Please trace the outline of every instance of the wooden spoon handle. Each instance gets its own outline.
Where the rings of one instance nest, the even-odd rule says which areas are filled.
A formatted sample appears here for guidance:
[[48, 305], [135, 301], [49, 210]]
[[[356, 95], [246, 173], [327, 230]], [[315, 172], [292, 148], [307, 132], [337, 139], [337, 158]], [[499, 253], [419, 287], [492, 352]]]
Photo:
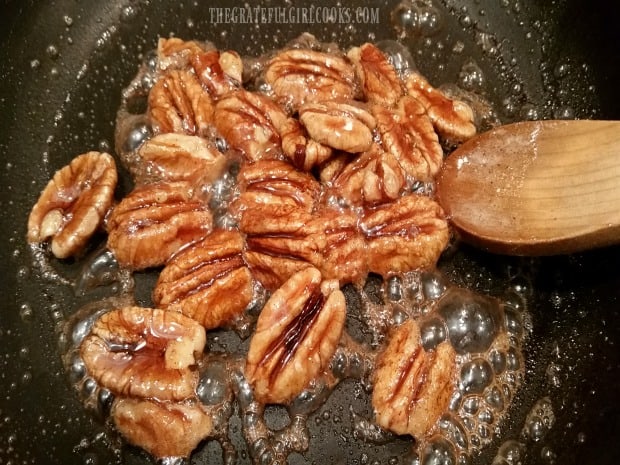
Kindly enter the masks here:
[[467, 240], [494, 252], [524, 255], [543, 255], [573, 252], [620, 242], [620, 121], [540, 121], [517, 123], [497, 128], [467, 142], [448, 157], [438, 180], [438, 198], [454, 225]]

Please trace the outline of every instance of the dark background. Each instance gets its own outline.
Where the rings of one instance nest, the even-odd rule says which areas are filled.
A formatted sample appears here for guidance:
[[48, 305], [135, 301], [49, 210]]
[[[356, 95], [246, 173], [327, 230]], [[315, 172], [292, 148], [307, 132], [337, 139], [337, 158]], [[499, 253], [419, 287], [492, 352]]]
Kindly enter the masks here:
[[[364, 5], [381, 7], [381, 24], [368, 27], [262, 25], [259, 30], [247, 25], [209, 25], [205, 2], [62, 0], [53, 1], [3, 1], [0, 13], [0, 245], [0, 463], [62, 464], [149, 463], [141, 452], [125, 447], [115, 457], [99, 422], [83, 412], [64, 375], [57, 346], [59, 324], [83, 303], [67, 288], [45, 278], [34, 263], [24, 238], [27, 214], [49, 177], [76, 155], [91, 149], [113, 150], [114, 119], [122, 89], [135, 74], [142, 54], [154, 49], [157, 37], [173, 32], [182, 37], [211, 39], [219, 46], [255, 54], [278, 47], [307, 29], [323, 40], [336, 40], [344, 47], [365, 41], [396, 38], [389, 17], [397, 3], [369, 2]], [[575, 256], [538, 259], [517, 259], [487, 255], [464, 246], [442, 259], [441, 268], [456, 283], [494, 294], [516, 286], [528, 293], [533, 330], [526, 349], [528, 364], [526, 382], [502, 430], [501, 439], [519, 438], [525, 415], [537, 399], [548, 395], [554, 406], [555, 422], [541, 443], [530, 443], [524, 464], [552, 464], [545, 453], [547, 447], [561, 464], [614, 464], [620, 461], [617, 438], [620, 432], [619, 407], [620, 378], [619, 339], [620, 250], [616, 247]], [[436, 4], [444, 19], [443, 30], [427, 44], [421, 37], [409, 37], [404, 41], [413, 50], [417, 66], [435, 83], [456, 82], [463, 62], [473, 58], [485, 73], [486, 83], [481, 92], [500, 109], [507, 94], [521, 108], [535, 108], [538, 118], [552, 118], [556, 108], [569, 107], [576, 117], [619, 119], [620, 115], [619, 5], [615, 2], [570, 0], [554, 1], [445, 0]], [[335, 424], [315, 428], [319, 438], [305, 457], [294, 456], [294, 463], [362, 463], [361, 452], [382, 463], [394, 453], [387, 448], [338, 440], [344, 426]], [[349, 387], [343, 386], [325, 408], [337, 409], [349, 403]], [[209, 446], [194, 458], [195, 463], [217, 463], [217, 448]], [[498, 111], [503, 122], [524, 118], [524, 110]], [[500, 442], [495, 442], [475, 462], [490, 464]], [[54, 263], [68, 277], [77, 272], [76, 263]], [[492, 54], [482, 51], [481, 37], [488, 38], [498, 51]], [[466, 46], [460, 55], [450, 55], [448, 51], [459, 40]], [[551, 363], [558, 370], [557, 384], [548, 372]]]

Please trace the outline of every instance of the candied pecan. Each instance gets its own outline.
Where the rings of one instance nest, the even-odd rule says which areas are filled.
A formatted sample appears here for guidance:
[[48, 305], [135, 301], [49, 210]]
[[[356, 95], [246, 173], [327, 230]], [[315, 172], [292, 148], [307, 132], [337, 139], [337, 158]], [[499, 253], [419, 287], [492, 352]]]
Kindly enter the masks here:
[[346, 205], [353, 206], [359, 206], [364, 204], [364, 198], [363, 193], [365, 173], [369, 166], [372, 171], [379, 150], [372, 150], [354, 157], [348, 154], [341, 154], [331, 159], [323, 165], [320, 176], [326, 187], [326, 192], [330, 199], [336, 200], [339, 202], [344, 201]]
[[227, 141], [231, 148], [238, 150], [250, 161], [254, 161], [265, 158], [278, 158], [281, 153], [281, 141], [280, 134], [287, 117], [283, 110], [275, 103], [264, 95], [243, 90], [237, 90], [218, 101], [215, 108], [214, 123], [218, 131]]
[[243, 64], [239, 55], [233, 51], [226, 51], [210, 50], [205, 52], [194, 54], [191, 58], [191, 63], [200, 81], [212, 97], [216, 100], [240, 88], [242, 79]]
[[312, 139], [324, 145], [347, 152], [356, 153], [368, 150], [372, 144], [372, 131], [376, 125], [375, 118], [360, 104], [353, 102], [342, 102], [329, 101], [321, 102], [306, 103], [299, 108], [299, 119]]
[[170, 38], [160, 38], [158, 42], [157, 52], [158, 66], [160, 70], [175, 69], [187, 69], [192, 57], [197, 54], [204, 52], [207, 47], [195, 41], [186, 41], [175, 37]]
[[322, 259], [322, 251], [325, 247], [325, 239], [322, 226], [313, 220], [313, 216], [302, 209], [284, 205], [278, 205], [272, 206], [266, 205], [259, 208], [248, 209], [243, 212], [240, 222], [240, 230], [246, 234], [246, 246], [244, 257], [251, 270], [254, 277], [268, 290], [275, 290], [294, 273], [311, 265], [320, 266]]
[[265, 403], [287, 403], [302, 391], [312, 379], [326, 369], [339, 341], [344, 324], [346, 308], [344, 296], [339, 289], [337, 281], [322, 280], [321, 274], [316, 268], [307, 268], [291, 276], [271, 297], [262, 310], [257, 322], [256, 330], [251, 340], [246, 362], [245, 375], [253, 388], [256, 399]]
[[395, 109], [389, 109], [381, 105], [372, 105], [372, 111], [376, 118], [379, 131], [384, 149], [393, 154], [398, 161], [406, 175], [416, 180], [427, 181], [433, 178], [439, 170], [443, 161], [443, 152], [436, 133], [423, 105], [412, 97], [406, 96], [400, 99]]
[[356, 91], [356, 82], [354, 69], [346, 58], [330, 53], [306, 49], [289, 49], [279, 53], [268, 63], [265, 73], [265, 80], [271, 87], [277, 99], [294, 112], [302, 105], [307, 102], [338, 100], [350, 100], [354, 98]]
[[169, 400], [182, 400], [194, 395], [198, 379], [197, 371], [191, 368], [196, 362], [196, 355], [202, 353], [206, 342], [205, 329], [195, 321], [177, 312], [169, 312], [164, 310], [136, 307], [124, 307], [104, 314], [94, 324], [89, 335], [83, 341], [80, 348], [80, 353], [90, 375], [101, 385], [118, 395]]
[[218, 151], [216, 147], [206, 139], [200, 137], [181, 134], [170, 133], [158, 135], [148, 140], [141, 145], [138, 151], [139, 162], [131, 168], [139, 184], [156, 181], [187, 181], [195, 185], [209, 183], [220, 177], [226, 167], [226, 157]]
[[72, 160], [70, 164], [57, 171], [41, 193], [29, 216], [27, 238], [30, 243], [42, 242], [51, 237], [51, 251], [58, 258], [66, 258], [80, 252], [100, 225], [112, 204], [117, 181], [117, 173], [114, 160], [110, 154], [92, 151], [78, 156]]
[[359, 281], [366, 276], [368, 269], [366, 259], [366, 246], [364, 238], [358, 227], [358, 215], [349, 210], [338, 210], [325, 208], [319, 211], [313, 220], [322, 227], [325, 238], [325, 247], [322, 252], [322, 261], [319, 267], [324, 279], [335, 279], [342, 285], [347, 283]]
[[402, 83], [394, 68], [389, 62], [381, 50], [371, 43], [366, 43], [361, 46], [350, 49], [347, 55], [355, 65], [356, 73], [363, 89], [366, 100], [373, 103], [379, 103], [391, 107], [396, 104], [403, 94]]
[[406, 178], [400, 165], [392, 154], [384, 151], [377, 145], [373, 145], [370, 150], [362, 154], [353, 160], [340, 160], [335, 162], [333, 166], [329, 167], [329, 172], [322, 172], [322, 176], [327, 180], [330, 189], [329, 193], [340, 199], [344, 199], [348, 204], [356, 206], [365, 205], [372, 205], [393, 200], [400, 196], [406, 186]]
[[243, 64], [242, 60], [240, 56], [237, 52], [233, 51], [222, 51], [218, 60], [219, 65], [226, 76], [238, 83], [242, 83], [243, 73]]
[[387, 202], [396, 199], [403, 192], [406, 185], [406, 181], [405, 176], [401, 167], [397, 160], [391, 153], [381, 151], [375, 155], [374, 160], [365, 170], [362, 191], [365, 204], [369, 205]]
[[261, 160], [251, 164], [244, 164], [237, 177], [238, 186], [241, 193], [239, 197], [231, 208], [238, 212], [249, 209], [258, 208], [264, 205], [288, 205], [301, 208], [311, 213], [320, 194], [321, 186], [311, 175], [301, 172], [285, 161], [275, 160]]
[[282, 142], [282, 150], [295, 166], [302, 170], [307, 171], [311, 170], [313, 166], [317, 165], [327, 160], [332, 156], [333, 152], [332, 148], [324, 145], [308, 137], [307, 133], [297, 119], [293, 118], [288, 118], [282, 128], [281, 134]]
[[394, 331], [386, 348], [378, 357], [374, 375], [372, 402], [378, 425], [400, 435], [410, 434], [419, 440], [425, 438], [431, 429], [443, 414], [447, 411], [450, 398], [455, 387], [456, 354], [449, 342], [444, 341], [431, 351], [427, 351], [422, 347], [419, 327], [416, 322], [409, 320]]
[[130, 444], [140, 447], [158, 459], [169, 457], [188, 457], [201, 441], [211, 434], [213, 427], [211, 417], [196, 403], [184, 403], [162, 402], [155, 400], [144, 400], [121, 398], [114, 401], [111, 412], [111, 416], [118, 430]]
[[339, 152], [320, 166], [319, 169], [319, 178], [322, 183], [329, 187], [339, 175], [343, 172], [346, 167], [360, 156], [359, 154], [352, 154], [343, 152]]
[[196, 76], [193, 72], [184, 70], [171, 70], [158, 79], [151, 89], [148, 98], [148, 112], [155, 133], [168, 133], [172, 132], [186, 134], [203, 136], [208, 133], [208, 129], [213, 119], [213, 103], [210, 96], [202, 87]]
[[253, 297], [253, 279], [243, 260], [242, 251], [244, 244], [241, 234], [237, 231], [217, 230], [210, 234], [203, 240], [183, 249], [170, 260], [162, 271], [153, 292], [153, 301], [158, 307], [181, 312], [199, 322], [208, 330], [225, 325], [244, 312]]
[[142, 269], [162, 265], [178, 250], [205, 237], [212, 229], [212, 216], [206, 204], [196, 196], [195, 190], [190, 184], [183, 182], [166, 183], [160, 182], [137, 187], [115, 207], [109, 217], [107, 225], [109, 234], [108, 245], [121, 265], [136, 269]]
[[368, 262], [369, 270], [385, 277], [393, 273], [404, 272], [427, 267], [434, 265], [449, 241], [449, 230], [441, 207], [434, 200], [422, 195], [407, 195], [393, 202], [365, 210], [360, 220], [360, 226], [368, 244]]
[[457, 142], [461, 142], [473, 137], [476, 133], [476, 128], [474, 124], [474, 115], [472, 110], [468, 104], [463, 101], [449, 98], [439, 90], [431, 86], [427, 80], [418, 73], [412, 72], [407, 77], [405, 82], [408, 95], [413, 97], [420, 101], [425, 108], [436, 130], [443, 137]]

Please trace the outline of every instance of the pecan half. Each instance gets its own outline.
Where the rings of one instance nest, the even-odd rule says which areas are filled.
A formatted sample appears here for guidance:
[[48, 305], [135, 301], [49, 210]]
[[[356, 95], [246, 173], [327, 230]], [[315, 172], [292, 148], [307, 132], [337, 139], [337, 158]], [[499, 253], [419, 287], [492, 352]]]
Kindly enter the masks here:
[[395, 69], [389, 62], [381, 50], [371, 43], [366, 43], [361, 46], [350, 49], [347, 55], [355, 65], [355, 70], [362, 87], [366, 101], [374, 103], [379, 103], [389, 107], [395, 105], [403, 94], [402, 83]]
[[152, 455], [159, 459], [167, 457], [188, 457], [201, 441], [208, 437], [213, 429], [212, 419], [196, 404], [188, 404], [121, 398], [115, 401], [112, 407], [111, 416], [116, 427], [128, 442], [145, 450]]
[[322, 252], [322, 261], [318, 266], [324, 278], [337, 280], [342, 285], [348, 283], [361, 281], [366, 276], [368, 271], [365, 240], [358, 227], [358, 217], [355, 212], [348, 210], [338, 210], [325, 208], [318, 212], [314, 221], [323, 228], [323, 232], [325, 239], [325, 246]]
[[51, 238], [51, 252], [58, 258], [66, 258], [80, 252], [86, 245], [92, 235], [102, 223], [104, 218], [112, 204], [117, 181], [117, 173], [114, 160], [111, 155], [94, 151], [80, 155], [72, 160], [70, 164], [57, 171], [41, 193], [29, 216], [27, 238], [30, 243], [42, 242]]
[[185, 70], [171, 70], [158, 79], [149, 92], [148, 101], [148, 113], [155, 133], [177, 133], [204, 136], [208, 134], [208, 130], [213, 119], [213, 103], [210, 96], [202, 87], [196, 76], [193, 72]]
[[214, 123], [218, 131], [227, 141], [230, 147], [241, 152], [248, 160], [253, 161], [266, 158], [278, 158], [281, 153], [281, 141], [280, 134], [287, 117], [283, 110], [275, 103], [264, 95], [243, 90], [238, 90], [219, 100], [215, 108]]
[[254, 276], [268, 290], [275, 290], [294, 273], [311, 265], [320, 266], [322, 259], [322, 251], [325, 246], [325, 239], [322, 226], [314, 220], [314, 216], [301, 209], [284, 205], [278, 206], [265, 206], [244, 211], [240, 221], [240, 230], [246, 234], [246, 246], [244, 257]]
[[244, 68], [242, 60], [240, 56], [237, 52], [233, 51], [221, 51], [219, 57], [218, 62], [223, 72], [227, 77], [231, 79], [237, 83], [241, 83], [243, 75], [243, 68]]
[[375, 118], [361, 105], [354, 102], [342, 102], [328, 101], [324, 102], [306, 103], [299, 108], [299, 120], [305, 127], [312, 139], [324, 145], [340, 150], [352, 153], [367, 151], [373, 143], [372, 132], [376, 125]]
[[244, 312], [253, 298], [253, 279], [243, 260], [242, 251], [244, 244], [241, 234], [237, 231], [215, 230], [203, 240], [184, 249], [173, 257], [162, 271], [153, 292], [153, 301], [158, 307], [181, 312], [202, 324], [207, 330], [225, 325]]
[[311, 174], [304, 173], [296, 169], [289, 163], [278, 160], [261, 160], [254, 163], [244, 165], [237, 176], [238, 187], [241, 192], [239, 198], [234, 202], [233, 209], [238, 212], [267, 205], [286, 205], [300, 208], [308, 212], [312, 212], [320, 195], [321, 187]]
[[158, 64], [159, 69], [163, 71], [170, 69], [187, 69], [192, 57], [206, 50], [206, 46], [201, 44], [196, 41], [187, 41], [174, 37], [169, 38], [160, 38], [158, 42], [157, 52]]
[[397, 160], [391, 153], [380, 151], [375, 153], [370, 152], [371, 161], [364, 171], [362, 192], [364, 204], [371, 205], [388, 202], [397, 199], [404, 191], [407, 185], [405, 175], [400, 165]]
[[340, 290], [336, 281], [322, 281], [321, 273], [316, 268], [308, 268], [293, 275], [269, 299], [258, 318], [256, 330], [250, 343], [245, 370], [246, 377], [253, 387], [256, 399], [265, 403], [287, 403], [302, 391], [312, 379], [326, 369], [334, 353], [340, 338], [344, 324], [346, 307], [344, 296]]
[[350, 100], [354, 98], [356, 91], [356, 83], [354, 69], [346, 58], [324, 52], [306, 49], [290, 49], [278, 53], [268, 64], [264, 75], [265, 80], [271, 87], [278, 101], [295, 112], [303, 104], [309, 102], [340, 100]]
[[404, 272], [427, 267], [434, 265], [449, 241], [449, 231], [443, 211], [437, 203], [428, 197], [420, 195], [407, 195], [393, 202], [365, 210], [360, 220], [360, 226], [368, 244], [368, 262], [369, 270], [385, 277], [393, 273]]
[[323, 178], [328, 181], [330, 195], [333, 195], [340, 199], [344, 199], [347, 204], [355, 206], [370, 205], [392, 201], [399, 197], [407, 186], [405, 175], [397, 159], [390, 153], [384, 151], [375, 144], [371, 149], [352, 160], [343, 159], [335, 160], [332, 166], [326, 166], [326, 170], [321, 173]]
[[476, 128], [474, 124], [474, 115], [470, 106], [463, 101], [449, 98], [439, 90], [433, 87], [423, 76], [418, 73], [412, 72], [406, 78], [405, 83], [408, 95], [413, 97], [420, 101], [425, 108], [436, 130], [444, 138], [457, 142], [461, 142], [473, 137], [476, 133]]
[[137, 184], [159, 181], [187, 181], [194, 185], [198, 185], [212, 182], [221, 176], [227, 165], [226, 157], [218, 151], [216, 147], [206, 139], [196, 136], [170, 133], [157, 135], [143, 143], [138, 150], [139, 161], [132, 168]]
[[85, 338], [80, 347], [80, 353], [89, 373], [97, 382], [117, 395], [168, 400], [182, 400], [194, 395], [198, 379], [197, 371], [191, 368], [196, 362], [196, 356], [203, 351], [206, 341], [205, 329], [196, 322], [180, 313], [140, 307], [124, 307], [104, 314], [93, 325], [90, 335]]
[[314, 140], [308, 136], [307, 132], [297, 119], [293, 118], [288, 118], [282, 128], [281, 134], [282, 142], [282, 150], [295, 166], [304, 171], [309, 171], [316, 165], [318, 165], [327, 160], [332, 156], [333, 152], [332, 148], [324, 145]]
[[381, 105], [372, 105], [372, 111], [377, 121], [377, 125], [384, 150], [391, 152], [398, 161], [406, 175], [414, 180], [427, 181], [432, 179], [438, 172], [443, 162], [443, 152], [436, 133], [423, 105], [413, 97], [405, 96], [399, 100], [395, 109], [389, 109]]
[[135, 269], [142, 269], [162, 265], [175, 253], [182, 248], [205, 237], [212, 229], [212, 216], [206, 204], [196, 197], [195, 189], [189, 184], [184, 182], [167, 183], [161, 182], [137, 187], [115, 207], [109, 217], [107, 225], [109, 235], [107, 244], [121, 265]]
[[340, 152], [319, 167], [319, 179], [325, 186], [330, 187], [337, 178], [344, 171], [346, 167], [360, 156], [359, 154], [353, 154]]
[[205, 52], [194, 54], [191, 58], [191, 64], [200, 81], [212, 97], [216, 100], [240, 88], [242, 79], [243, 64], [239, 55], [233, 51], [226, 51], [210, 50]]
[[431, 429], [447, 409], [449, 401], [455, 386], [456, 363], [454, 350], [448, 342], [442, 342], [432, 351], [427, 351], [422, 347], [419, 328], [416, 322], [409, 320], [394, 331], [386, 348], [378, 357], [374, 375], [374, 383], [372, 401], [377, 423], [382, 427], [390, 430], [400, 435], [409, 434], [418, 439], [425, 438]]

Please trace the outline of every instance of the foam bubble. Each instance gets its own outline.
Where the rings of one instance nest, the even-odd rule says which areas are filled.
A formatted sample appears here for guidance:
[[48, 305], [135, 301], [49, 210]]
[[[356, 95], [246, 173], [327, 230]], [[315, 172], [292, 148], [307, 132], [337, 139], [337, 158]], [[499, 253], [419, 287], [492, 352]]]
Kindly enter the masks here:
[[230, 394], [230, 388], [228, 382], [228, 372], [225, 364], [220, 361], [214, 361], [205, 365], [207, 366], [201, 372], [199, 382], [196, 390], [199, 400], [207, 405], [214, 405], [223, 402]]
[[439, 427], [445, 437], [447, 438], [461, 450], [468, 450], [469, 444], [468, 436], [464, 427], [459, 419], [451, 413], [447, 413], [439, 420]]
[[481, 91], [486, 84], [486, 79], [482, 70], [475, 61], [470, 60], [463, 65], [459, 73], [458, 84], [464, 89], [471, 91]]
[[438, 436], [431, 439], [425, 446], [422, 451], [420, 465], [453, 465], [456, 461], [456, 452], [454, 447], [450, 441]]
[[543, 397], [535, 403], [527, 415], [522, 431], [523, 436], [535, 442], [541, 441], [555, 424], [555, 415], [552, 403], [549, 397]]
[[414, 0], [412, 1], [403, 1], [392, 11], [391, 16], [392, 24], [401, 38], [410, 37], [414, 38], [435, 36], [443, 27], [443, 20], [441, 12], [433, 6], [431, 2], [420, 0]]
[[437, 272], [423, 272], [421, 275], [422, 292], [423, 292], [425, 298], [431, 300], [436, 300], [440, 298], [447, 290], [448, 286], [445, 276]]
[[376, 45], [379, 49], [383, 51], [391, 65], [393, 66], [400, 76], [404, 76], [409, 72], [416, 69], [415, 62], [409, 49], [399, 42], [391, 40], [386, 40], [378, 42]]
[[493, 371], [491, 365], [485, 360], [481, 358], [478, 358], [464, 364], [461, 369], [460, 376], [461, 389], [467, 394], [481, 394], [487, 386], [489, 386], [493, 379]]
[[422, 344], [425, 350], [433, 350], [437, 345], [446, 340], [446, 333], [447, 333], [444, 321], [442, 319], [435, 317], [424, 319], [420, 325], [420, 329]]
[[493, 300], [462, 289], [450, 289], [438, 304], [438, 313], [445, 319], [448, 330], [449, 339], [458, 354], [482, 352], [488, 349], [501, 328], [499, 306], [497, 302]]

